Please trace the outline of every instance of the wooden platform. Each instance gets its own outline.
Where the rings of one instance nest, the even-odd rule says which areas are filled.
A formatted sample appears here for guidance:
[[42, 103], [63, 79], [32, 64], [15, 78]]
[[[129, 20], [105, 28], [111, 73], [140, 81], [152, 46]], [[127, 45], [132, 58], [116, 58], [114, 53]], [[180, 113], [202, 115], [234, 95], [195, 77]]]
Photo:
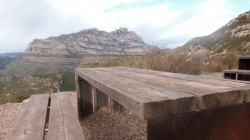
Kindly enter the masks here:
[[182, 74], [153, 71], [121, 67], [115, 67], [113, 68], [88, 68], [76, 69], [76, 79], [78, 87], [78, 98], [80, 115], [84, 107], [88, 107], [84, 110], [89, 110], [95, 108], [95, 97], [92, 91], [94, 89], [108, 96], [107, 100], [114, 100], [138, 116], [143, 119], [147, 119], [171, 115], [198, 110], [207, 109], [242, 103], [250, 101], [250, 83], [231, 81], [220, 79], [214, 79]]
[[[49, 94], [42, 94], [32, 95], [21, 116], [17, 121], [15, 125], [12, 130], [8, 136], [7, 140], [45, 140], [43, 139], [52, 140], [85, 140], [85, 139], [75, 111], [67, 93], [55, 93], [50, 96]], [[48, 129], [48, 133], [47, 138], [45, 134], [45, 129]], [[48, 125], [48, 128], [45, 127]]]
[[226, 79], [239, 80], [246, 81], [250, 81], [250, 56], [243, 56], [239, 57], [238, 65], [238, 69], [229, 70], [225, 70], [223, 71], [224, 75], [225, 80]]

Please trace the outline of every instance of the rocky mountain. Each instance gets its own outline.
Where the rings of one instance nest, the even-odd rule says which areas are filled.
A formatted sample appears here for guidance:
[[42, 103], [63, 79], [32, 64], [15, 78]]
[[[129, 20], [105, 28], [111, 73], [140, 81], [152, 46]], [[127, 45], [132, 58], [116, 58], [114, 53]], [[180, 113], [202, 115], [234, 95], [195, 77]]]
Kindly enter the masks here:
[[142, 38], [132, 31], [130, 31], [126, 28], [121, 28], [112, 32], [100, 31], [94, 28], [80, 31], [76, 33], [61, 35], [57, 37], [51, 37], [44, 39], [34, 39], [28, 46], [26, 50], [24, 55], [24, 59], [28, 61], [35, 62], [49, 63], [53, 62], [67, 64], [65, 65], [74, 63], [81, 64], [79, 63], [85, 64], [93, 62], [97, 62], [109, 59], [114, 59], [121, 56], [130, 55], [142, 55], [146, 53], [152, 46], [148, 45], [143, 42]]
[[65, 71], [72, 70], [79, 66], [84, 66], [90, 63], [102, 63], [106, 62], [110, 60], [116, 60], [126, 56], [140, 56], [153, 49], [153, 46], [148, 45], [143, 42], [142, 38], [132, 31], [130, 31], [126, 28], [121, 28], [112, 32], [100, 31], [94, 28], [80, 31], [76, 33], [67, 34], [56, 37], [51, 37], [44, 39], [35, 39], [29, 43], [27, 48], [23, 56], [17, 56], [17, 58], [12, 61], [8, 62], [8, 65], [4, 64], [4, 69], [0, 69], [0, 81], [2, 76], [21, 77], [30, 74], [38, 74], [51, 73], [57, 71]]
[[176, 49], [176, 51], [187, 52], [188, 52], [188, 55], [192, 56], [198, 54], [205, 53], [209, 53], [210, 57], [215, 56], [216, 56], [230, 52], [233, 52], [240, 55], [250, 55], [250, 11], [247, 11], [236, 18], [230, 21], [230, 22], [213, 33], [207, 36], [199, 37], [192, 39], [186, 43], [186, 44], [181, 47]]

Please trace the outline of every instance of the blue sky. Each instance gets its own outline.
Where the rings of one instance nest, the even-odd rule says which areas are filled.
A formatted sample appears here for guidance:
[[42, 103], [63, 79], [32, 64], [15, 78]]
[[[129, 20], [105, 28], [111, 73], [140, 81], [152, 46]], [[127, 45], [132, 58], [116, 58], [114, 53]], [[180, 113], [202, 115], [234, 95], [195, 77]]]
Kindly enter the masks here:
[[76, 32], [84, 29], [93, 28], [110, 32], [121, 27], [127, 27], [130, 31], [134, 31], [143, 38], [146, 43], [156, 45], [160, 44], [170, 48], [174, 48], [183, 44], [193, 37], [209, 35], [210, 34], [227, 23], [232, 19], [249, 10], [250, 0], [190, 0], [188, 1], [182, 0], [100, 0], [19, 0], [0, 0], [0, 53], [9, 52], [15, 52], [24, 51], [30, 42], [35, 38], [46, 38], [50, 36], [57, 36], [61, 34], [66, 34]]

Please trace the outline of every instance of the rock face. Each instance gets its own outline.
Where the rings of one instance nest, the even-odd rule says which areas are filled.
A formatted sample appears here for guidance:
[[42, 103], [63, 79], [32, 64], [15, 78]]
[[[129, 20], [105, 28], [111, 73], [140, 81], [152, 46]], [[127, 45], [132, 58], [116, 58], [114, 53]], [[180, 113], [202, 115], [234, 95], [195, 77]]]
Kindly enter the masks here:
[[194, 38], [189, 41], [184, 45], [182, 47], [175, 49], [178, 51], [183, 51], [188, 52], [189, 56], [200, 54], [206, 52], [204, 53], [209, 53], [210, 57], [215, 56], [229, 52], [234, 52], [241, 55], [250, 55], [250, 11], [249, 11], [240, 15], [236, 18], [232, 20], [227, 24], [218, 30], [211, 34], [207, 36]]
[[80, 64], [84, 64], [96, 62], [104, 62], [111, 59], [117, 59], [124, 56], [131, 55], [142, 55], [149, 51], [153, 46], [148, 45], [143, 42], [142, 38], [132, 31], [130, 31], [126, 28], [121, 28], [112, 32], [100, 31], [94, 28], [80, 31], [76, 33], [61, 35], [57, 37], [51, 37], [44, 39], [34, 39], [28, 46], [22, 59], [26, 62], [32, 63], [35, 65], [53, 67], [60, 67], [65, 70], [65, 68], [70, 69], [77, 67]]
[[131, 32], [126, 28], [121, 28], [115, 31], [109, 33], [104, 31], [100, 31], [94, 28], [94, 29], [83, 30], [76, 33], [69, 34], [56, 37], [50, 37], [46, 39], [36, 39], [29, 43], [28, 47], [25, 52], [25, 57], [46, 57], [48, 56], [52, 57], [59, 56], [63, 56], [69, 58], [76, 58], [83, 57], [87, 55], [142, 55], [150, 49], [150, 46], [144, 43], [141, 37], [137, 36], [135, 32], [131, 31]]

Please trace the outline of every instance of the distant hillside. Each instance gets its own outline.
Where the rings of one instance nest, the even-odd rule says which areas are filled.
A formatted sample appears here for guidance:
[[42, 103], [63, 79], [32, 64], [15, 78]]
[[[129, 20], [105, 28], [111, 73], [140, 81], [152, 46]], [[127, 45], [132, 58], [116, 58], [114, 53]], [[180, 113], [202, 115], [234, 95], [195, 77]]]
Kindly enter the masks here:
[[6, 68], [6, 66], [10, 64], [15, 58], [15, 57], [4, 56], [0, 56], [0, 70], [2, 70]]
[[236, 18], [230, 21], [230, 22], [213, 33], [207, 36], [194, 38], [189, 41], [184, 45], [181, 47], [176, 49], [175, 51], [182, 52], [187, 52], [190, 56], [201, 53], [208, 52], [210, 57], [217, 56], [221, 54], [224, 54], [228, 52], [233, 52], [240, 55], [250, 55], [250, 11], [249, 11], [240, 15]]
[[20, 56], [24, 54], [24, 52], [12, 52], [8, 53], [0, 53], [0, 56]]

